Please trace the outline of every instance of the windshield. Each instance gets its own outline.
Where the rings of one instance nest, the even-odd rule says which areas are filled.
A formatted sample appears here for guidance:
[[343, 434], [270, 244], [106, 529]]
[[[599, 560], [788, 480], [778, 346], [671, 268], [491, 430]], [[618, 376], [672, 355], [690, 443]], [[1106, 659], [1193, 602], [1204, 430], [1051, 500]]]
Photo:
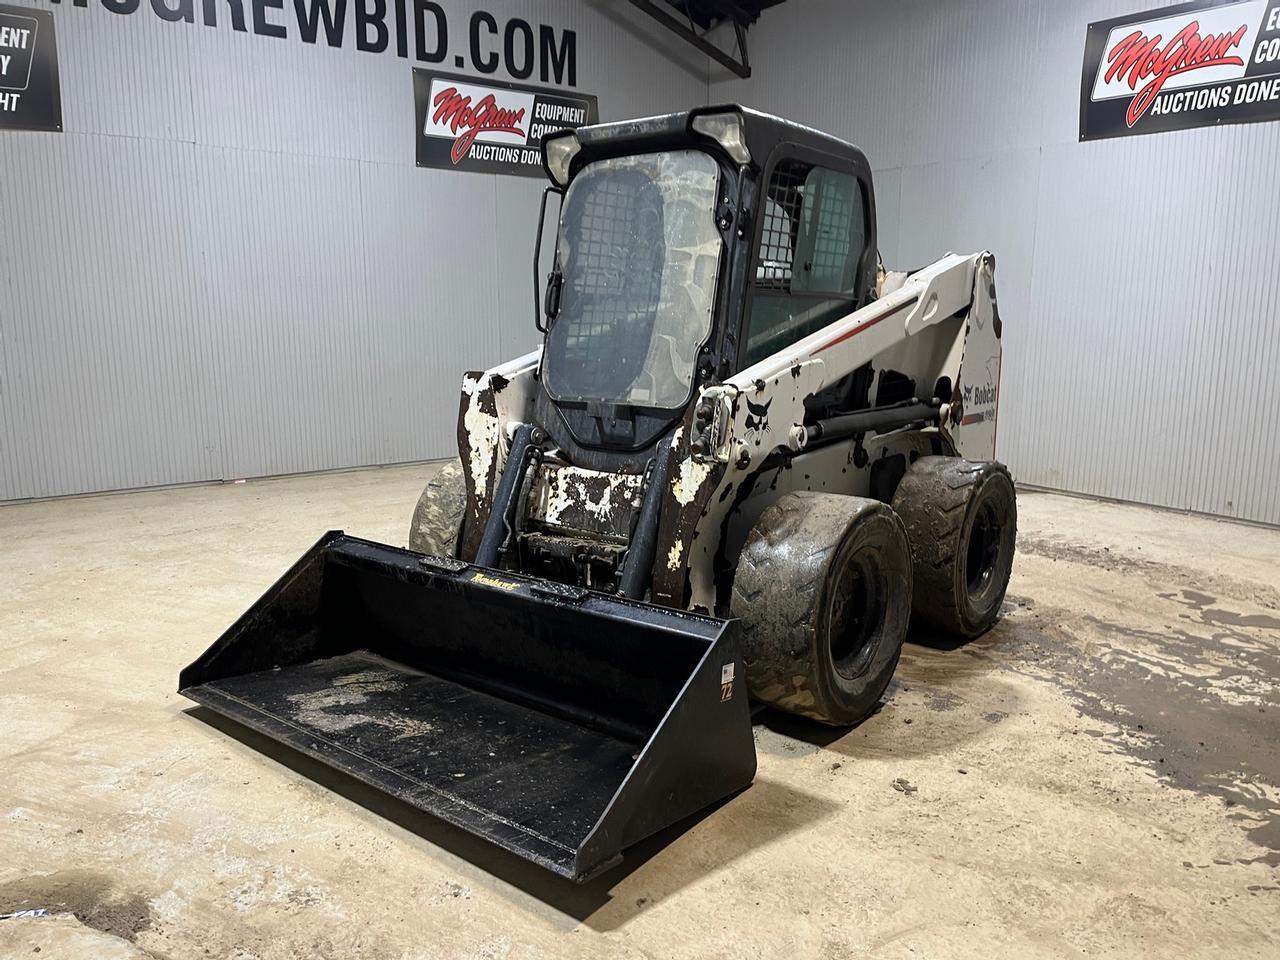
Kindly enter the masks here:
[[544, 362], [545, 383], [552, 397], [559, 400], [588, 400], [671, 409], [682, 407], [690, 396], [698, 351], [711, 331], [713, 303], [722, 242], [713, 218], [718, 184], [718, 166], [709, 155], [695, 151], [678, 151], [601, 160], [587, 166], [571, 183], [563, 203], [556, 265], [563, 276], [559, 312], [548, 334]]

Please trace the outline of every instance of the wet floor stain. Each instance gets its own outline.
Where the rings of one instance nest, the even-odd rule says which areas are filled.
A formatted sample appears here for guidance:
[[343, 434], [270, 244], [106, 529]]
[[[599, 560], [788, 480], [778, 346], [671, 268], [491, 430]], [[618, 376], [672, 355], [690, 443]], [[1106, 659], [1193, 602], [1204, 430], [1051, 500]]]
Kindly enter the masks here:
[[1164, 584], [1186, 584], [1179, 592], [1185, 597], [1199, 596], [1207, 599], [1203, 606], [1218, 602], [1218, 595], [1273, 611], [1280, 611], [1280, 588], [1221, 574], [1209, 574], [1201, 571], [1193, 572], [1181, 567], [1100, 548], [1047, 537], [1020, 536], [1017, 545], [1019, 555], [1031, 555], [1057, 562], [1062, 561], [1084, 565], [1103, 571], [1139, 574]]
[[1159, 593], [1158, 597], [1179, 603], [1198, 614], [1201, 622], [1218, 625], [1253, 628], [1265, 630], [1280, 630], [1280, 617], [1264, 614], [1243, 614], [1211, 605], [1219, 603], [1217, 597], [1194, 590], [1184, 589], [1177, 593]]
[[[1249, 861], [1280, 867], [1280, 615], [1280, 594], [1260, 584], [1209, 576], [1148, 561], [1137, 561], [1061, 542], [1029, 551], [1123, 575], [1136, 574], [1154, 585], [1145, 628], [1094, 604], [1072, 609], [1053, 607], [1028, 597], [1009, 594], [996, 627], [968, 644], [914, 633], [879, 714], [843, 738], [820, 739], [815, 745], [853, 756], [915, 756], [974, 737], [1007, 720], [1017, 705], [974, 712], [955, 690], [998, 688], [1000, 673], [1011, 673], [1054, 684], [1074, 702], [1085, 722], [1078, 731], [1143, 768], [1166, 786], [1190, 790], [1221, 801], [1223, 817], [1239, 826], [1260, 851]], [[778, 736], [760, 744], [764, 752], [809, 752], [814, 739], [789, 729], [785, 717], [768, 724]], [[912, 702], [930, 712], [951, 714], [903, 731]]]
[[1163, 783], [1220, 799], [1226, 818], [1237, 823], [1263, 851], [1252, 861], [1280, 867], [1280, 674], [1280, 618], [1230, 608], [1251, 605], [1189, 589], [1157, 596], [1187, 609], [1169, 618], [1186, 626], [1146, 629], [1068, 610], [1013, 604], [994, 629], [963, 652], [1059, 685], [1088, 719], [1099, 722], [1105, 729], [1085, 731], [1146, 768]]
[[954, 692], [950, 690], [931, 689], [925, 691], [925, 705], [928, 710], [941, 713], [953, 712], [965, 702]]
[[66, 870], [48, 874], [17, 879], [0, 885], [0, 915], [23, 910], [46, 909], [51, 913], [70, 913], [87, 926], [117, 937], [131, 941], [152, 925], [153, 919], [148, 897], [124, 890], [116, 881], [106, 875], [86, 870]]

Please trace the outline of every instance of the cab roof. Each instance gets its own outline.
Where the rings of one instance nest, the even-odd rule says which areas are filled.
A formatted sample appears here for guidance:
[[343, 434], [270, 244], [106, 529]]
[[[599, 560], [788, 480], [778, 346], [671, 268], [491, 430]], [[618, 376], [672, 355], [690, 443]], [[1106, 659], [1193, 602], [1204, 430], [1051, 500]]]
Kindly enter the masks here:
[[693, 120], [700, 116], [737, 112], [743, 119], [744, 138], [754, 166], [763, 167], [777, 145], [785, 142], [839, 157], [862, 169], [868, 169], [866, 155], [854, 144], [808, 126], [736, 104], [720, 104], [656, 116], [582, 126], [573, 131], [583, 148], [572, 164], [574, 170], [595, 159], [663, 149], [710, 145], [723, 151], [713, 139], [692, 129]]

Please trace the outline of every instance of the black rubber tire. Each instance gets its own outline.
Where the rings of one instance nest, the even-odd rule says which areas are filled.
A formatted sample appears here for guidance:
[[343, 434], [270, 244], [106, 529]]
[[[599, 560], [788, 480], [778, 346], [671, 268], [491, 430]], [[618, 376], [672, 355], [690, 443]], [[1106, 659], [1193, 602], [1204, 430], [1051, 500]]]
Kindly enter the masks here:
[[409, 548], [414, 551], [448, 557], [456, 557], [462, 530], [466, 503], [465, 479], [460, 462], [456, 459], [445, 464], [427, 483], [419, 499], [412, 518], [408, 542]]
[[766, 509], [746, 540], [735, 575], [731, 604], [733, 615], [740, 619], [748, 685], [753, 696], [776, 707], [832, 725], [855, 725], [874, 711], [895, 670], [908, 627], [911, 605], [911, 559], [905, 528], [889, 506], [876, 500], [822, 493], [792, 491]]
[[962, 639], [972, 639], [989, 629], [998, 618], [1011, 572], [1016, 540], [1016, 493], [1006, 466], [994, 461], [974, 462], [955, 457], [926, 456], [908, 467], [891, 502], [906, 526], [912, 550], [914, 566], [913, 625], [938, 630]]

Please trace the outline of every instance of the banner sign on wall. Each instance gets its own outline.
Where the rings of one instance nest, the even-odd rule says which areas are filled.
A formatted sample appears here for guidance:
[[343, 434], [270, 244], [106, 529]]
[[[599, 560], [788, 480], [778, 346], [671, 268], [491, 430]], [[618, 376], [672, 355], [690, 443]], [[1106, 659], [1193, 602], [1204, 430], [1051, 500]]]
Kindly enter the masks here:
[[55, 131], [62, 130], [61, 98], [53, 17], [51, 12], [0, 5], [0, 128]]
[[1225, 3], [1202, 0], [1088, 24], [1080, 98], [1080, 140], [1085, 140], [1168, 131], [1209, 125], [1280, 119], [1280, 0], [1248, 0]]
[[431, 71], [418, 68], [413, 69], [417, 132], [417, 166], [479, 172], [545, 177], [541, 162], [541, 140], [547, 134], [598, 122], [598, 102], [595, 96]]

